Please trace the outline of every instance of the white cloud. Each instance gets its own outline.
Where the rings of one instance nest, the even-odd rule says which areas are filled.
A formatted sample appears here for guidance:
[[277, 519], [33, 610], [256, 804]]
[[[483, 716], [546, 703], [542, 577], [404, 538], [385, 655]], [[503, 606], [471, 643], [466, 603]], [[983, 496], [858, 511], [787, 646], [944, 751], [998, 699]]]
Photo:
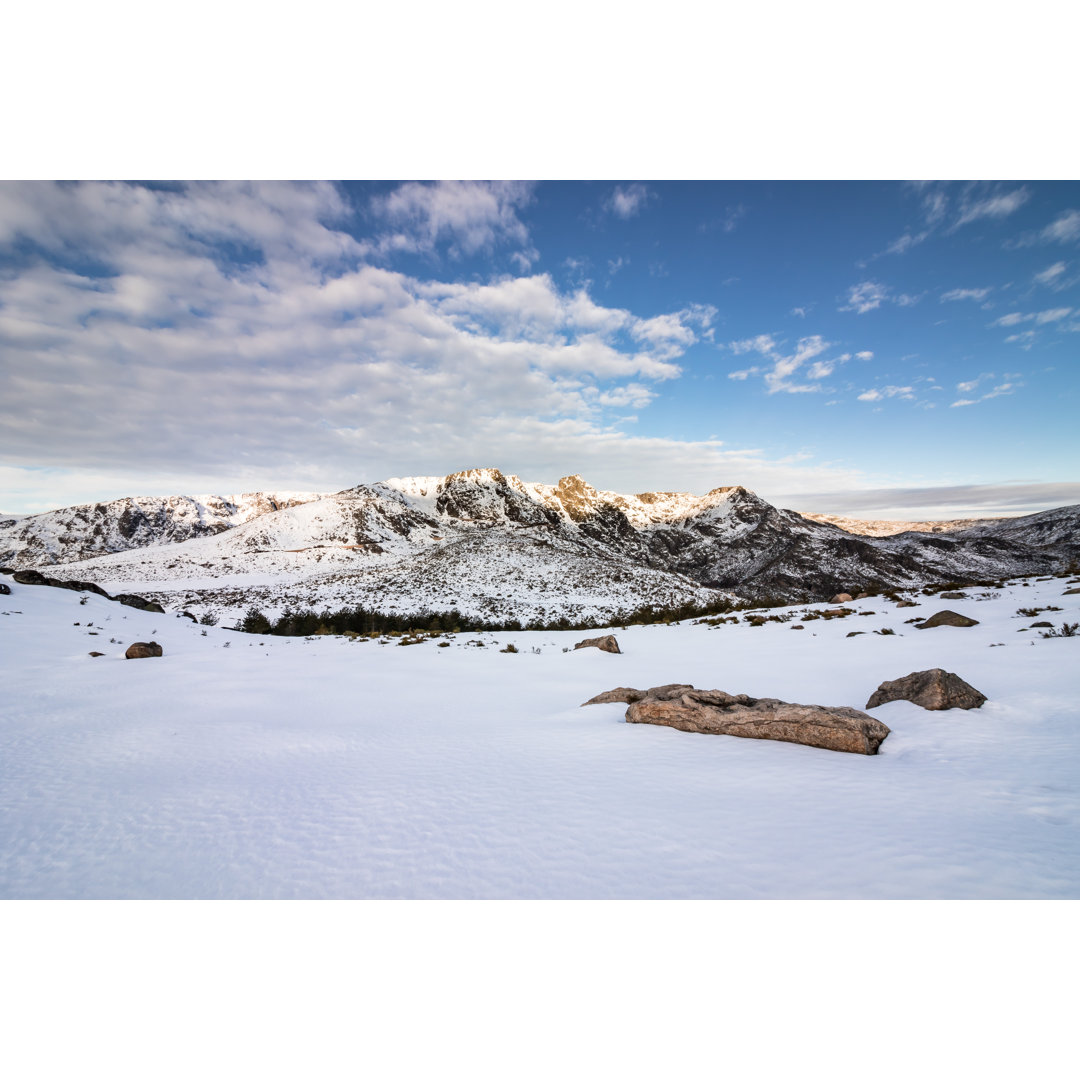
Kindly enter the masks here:
[[958, 288], [945, 293], [941, 297], [941, 302], [965, 300], [970, 299], [970, 300], [981, 301], [985, 299], [993, 289], [990, 287], [970, 289]]
[[445, 243], [452, 258], [492, 251], [498, 245], [513, 245], [519, 248], [515, 255], [520, 269], [526, 269], [540, 256], [530, 245], [528, 230], [517, 216], [517, 211], [532, 200], [532, 184], [503, 181], [486, 182], [440, 181], [435, 183], [406, 182], [387, 195], [373, 198], [370, 209], [376, 218], [395, 231], [380, 235], [374, 246], [380, 252], [403, 251], [434, 252], [439, 244]]
[[977, 403], [975, 400], [965, 399], [960, 399], [951, 403], [950, 407], [961, 407], [973, 405]]
[[1030, 349], [1036, 337], [1036, 331], [1028, 330], [1016, 334], [1007, 336], [1004, 340], [1008, 343], [1013, 343], [1019, 345], [1026, 350]]
[[857, 360], [868, 361], [873, 359], [874, 355], [873, 351], [863, 350], [865, 351], [860, 351], [855, 354]]
[[952, 228], [956, 229], [977, 220], [984, 218], [999, 219], [1010, 215], [1015, 212], [1029, 200], [1030, 196], [1028, 189], [1022, 187], [1006, 193], [996, 194], [985, 198], [973, 200], [967, 197], [962, 200], [961, 211]]
[[1001, 327], [1014, 326], [1033, 317], [1016, 312], [1012, 312], [1000, 317], [990, 324], [992, 326], [1003, 326]]
[[817, 392], [823, 388], [818, 381], [833, 373], [834, 369], [849, 360], [851, 355], [846, 353], [830, 359], [816, 361], [806, 369], [805, 376], [813, 382], [797, 382], [792, 379], [807, 362], [813, 360], [832, 347], [832, 343], [826, 341], [818, 334], [799, 339], [792, 353], [781, 352], [784, 343], [770, 334], [762, 334], [755, 337], [731, 342], [726, 346], [736, 355], [755, 352], [767, 360], [771, 366], [758, 365], [728, 373], [728, 378], [742, 382], [753, 375], [763, 375], [767, 394]]
[[1058, 261], [1040, 272], [1033, 275], [1033, 280], [1040, 284], [1052, 286], [1056, 284], [1066, 269], [1067, 264], [1063, 261]]
[[605, 203], [605, 207], [616, 216], [624, 220], [628, 219], [639, 214], [647, 203], [650, 195], [646, 185], [639, 183], [634, 183], [625, 187], [617, 186]]
[[1080, 239], [1080, 211], [1073, 208], [1064, 212], [1050, 224], [1043, 229], [1040, 235], [1044, 241], [1063, 243]]
[[898, 398], [902, 400], [914, 400], [915, 396], [914, 388], [910, 386], [902, 386], [889, 385], [879, 388], [873, 388], [858, 395], [857, 400], [871, 402], [876, 402], [888, 398]]
[[889, 291], [887, 287], [877, 282], [867, 281], [854, 286], [850, 287], [847, 304], [838, 310], [843, 311], [854, 311], [860, 315], [876, 309], [889, 297]]
[[796, 307], [791, 309], [790, 315], [802, 318], [805, 318], [807, 314], [807, 308], [803, 307]]
[[1061, 320], [1069, 315], [1074, 310], [1070, 307], [1060, 308], [1042, 311], [1035, 316], [1035, 320], [1037, 324], [1044, 324]]

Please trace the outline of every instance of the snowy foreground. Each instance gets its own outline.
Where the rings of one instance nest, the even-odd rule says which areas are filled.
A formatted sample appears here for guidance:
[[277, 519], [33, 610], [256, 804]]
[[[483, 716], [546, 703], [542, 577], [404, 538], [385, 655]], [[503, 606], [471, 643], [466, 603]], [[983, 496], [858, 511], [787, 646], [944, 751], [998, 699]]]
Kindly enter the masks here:
[[[848, 606], [871, 615], [785, 624], [614, 628], [625, 655], [563, 651], [586, 634], [552, 632], [458, 635], [449, 647], [346, 640], [259, 638], [136, 610], [69, 591], [16, 585], [0, 601], [3, 704], [0, 722], [0, 897], [16, 898], [1078, 898], [1080, 882], [1080, 637], [1043, 639], [1031, 622], [1080, 620], [1080, 596], [1064, 596], [1065, 578], [946, 601], [926, 597], [913, 609], [874, 597]], [[954, 671], [991, 699], [978, 711], [933, 713], [900, 701], [873, 710], [892, 730], [877, 757], [623, 723], [624, 705], [578, 706], [600, 690], [678, 682], [799, 702], [862, 708], [879, 682], [932, 666]], [[977, 627], [916, 630], [904, 621], [947, 607], [981, 620]], [[154, 639], [165, 648], [161, 659], [123, 660], [127, 644]], [[1050, 605], [1064, 609], [1021, 618], [1017, 609]]]

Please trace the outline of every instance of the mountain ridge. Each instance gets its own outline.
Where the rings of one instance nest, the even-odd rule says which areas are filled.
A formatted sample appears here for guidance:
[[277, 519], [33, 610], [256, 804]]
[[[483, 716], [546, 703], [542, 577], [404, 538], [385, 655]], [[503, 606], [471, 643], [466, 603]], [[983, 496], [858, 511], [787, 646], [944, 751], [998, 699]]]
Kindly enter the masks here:
[[53, 576], [90, 581], [196, 611], [226, 612], [256, 604], [269, 607], [365, 604], [406, 611], [458, 609], [491, 618], [611, 617], [647, 604], [663, 608], [706, 604], [727, 597], [794, 600], [819, 599], [855, 588], [911, 588], [931, 580], [980, 580], [1057, 571], [1079, 556], [1080, 507], [1065, 507], [1026, 517], [953, 522], [939, 532], [855, 533], [832, 521], [773, 506], [741, 485], [719, 486], [700, 496], [687, 492], [646, 492], [630, 495], [597, 489], [576, 473], [551, 484], [529, 482], [488, 467], [435, 476], [394, 477], [328, 494], [259, 492], [225, 498], [214, 496], [123, 499], [0, 521], [0, 564], [49, 569]]

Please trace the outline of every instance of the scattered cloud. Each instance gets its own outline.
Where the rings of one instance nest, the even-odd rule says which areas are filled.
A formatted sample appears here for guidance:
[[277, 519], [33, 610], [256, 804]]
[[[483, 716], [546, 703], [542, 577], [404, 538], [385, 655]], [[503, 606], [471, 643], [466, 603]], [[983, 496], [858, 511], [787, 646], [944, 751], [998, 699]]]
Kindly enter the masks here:
[[966, 192], [961, 196], [960, 212], [950, 231], [954, 231], [967, 224], [984, 218], [1001, 219], [1014, 213], [1030, 199], [1030, 191], [1026, 188], [1022, 187], [1005, 193], [998, 193], [982, 198], [974, 197], [972, 192]]
[[954, 289], [941, 295], [941, 302], [965, 300], [983, 301], [989, 294], [992, 290], [992, 286], [983, 288], [967, 289], [962, 288]]
[[822, 389], [819, 380], [831, 375], [836, 368], [851, 358], [848, 352], [833, 358], [815, 361], [802, 373], [810, 382], [793, 381], [793, 377], [808, 363], [832, 347], [832, 343], [826, 341], [818, 334], [799, 339], [792, 353], [782, 352], [784, 343], [770, 334], [762, 334], [755, 337], [731, 342], [726, 346], [736, 355], [756, 353], [768, 362], [728, 373], [728, 378], [738, 381], [744, 381], [751, 376], [762, 375], [768, 395], [780, 392], [797, 393], [817, 392]]
[[857, 400], [871, 402], [876, 402], [888, 398], [898, 398], [902, 400], [914, 400], [916, 395], [913, 386], [901, 386], [889, 385], [879, 388], [873, 388], [858, 395]]
[[[1007, 381], [994, 386], [986, 392], [977, 397], [961, 398], [951, 403], [950, 408], [971, 406], [994, 398], [1011, 394], [1024, 383]], [[962, 394], [971, 394], [976, 391], [980, 384], [996, 378], [995, 373], [982, 373], [974, 379], [958, 383], [955, 388]]]
[[1040, 272], [1033, 275], [1033, 279], [1036, 283], [1053, 287], [1057, 286], [1066, 269], [1067, 264], [1063, 261], [1058, 261]]
[[851, 311], [861, 315], [878, 308], [886, 301], [902, 307], [912, 306], [920, 301], [921, 295], [916, 296], [903, 293], [894, 293], [890, 287], [874, 281], [866, 281], [850, 287], [846, 304], [837, 309], [842, 312]]
[[1080, 239], [1080, 211], [1073, 208], [1064, 212], [1050, 224], [1043, 229], [1040, 235], [1043, 240], [1050, 242], [1064, 243]]
[[650, 197], [650, 193], [645, 185], [641, 183], [633, 183], [625, 187], [616, 186], [614, 190], [604, 204], [605, 208], [621, 219], [626, 220], [639, 214], [645, 207]]
[[887, 287], [872, 281], [867, 281], [851, 287], [849, 291], [847, 304], [838, 310], [843, 311], [854, 311], [859, 315], [876, 309], [887, 299], [889, 292]]

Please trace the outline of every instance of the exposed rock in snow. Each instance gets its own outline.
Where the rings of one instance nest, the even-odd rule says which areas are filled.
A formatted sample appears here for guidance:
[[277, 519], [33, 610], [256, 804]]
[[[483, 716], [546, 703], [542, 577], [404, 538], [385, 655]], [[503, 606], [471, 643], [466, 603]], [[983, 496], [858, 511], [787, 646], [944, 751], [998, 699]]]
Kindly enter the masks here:
[[978, 621], [947, 609], [938, 612], [926, 620], [916, 625], [917, 629], [934, 628], [940, 626], [967, 627], [978, 625]]
[[626, 712], [626, 722], [665, 725], [685, 731], [789, 742], [844, 752], [874, 755], [889, 733], [887, 726], [854, 708], [793, 704], [770, 698], [755, 699], [744, 694], [733, 695], [719, 690], [699, 691], [691, 688], [677, 698], [657, 699], [649, 690], [644, 698], [630, 705]]
[[955, 674], [940, 668], [934, 668], [929, 670], [914, 672], [896, 680], [882, 682], [865, 705], [867, 709], [874, 708], [891, 701], [906, 700], [932, 711], [956, 708], [966, 710], [981, 707], [987, 700], [986, 696]]
[[621, 653], [616, 637], [610, 634], [599, 637], [586, 639], [575, 644], [573, 649], [577, 650], [590, 647], [594, 647], [605, 652], [617, 654]]
[[646, 691], [625, 687], [619, 687], [612, 690], [603, 692], [583, 703], [581, 707], [594, 704], [617, 703], [631, 704], [642, 699], [646, 695]]
[[150, 658], [163, 656], [163, 650], [161, 645], [154, 641], [149, 642], [135, 642], [128, 647], [125, 653], [125, 658]]

